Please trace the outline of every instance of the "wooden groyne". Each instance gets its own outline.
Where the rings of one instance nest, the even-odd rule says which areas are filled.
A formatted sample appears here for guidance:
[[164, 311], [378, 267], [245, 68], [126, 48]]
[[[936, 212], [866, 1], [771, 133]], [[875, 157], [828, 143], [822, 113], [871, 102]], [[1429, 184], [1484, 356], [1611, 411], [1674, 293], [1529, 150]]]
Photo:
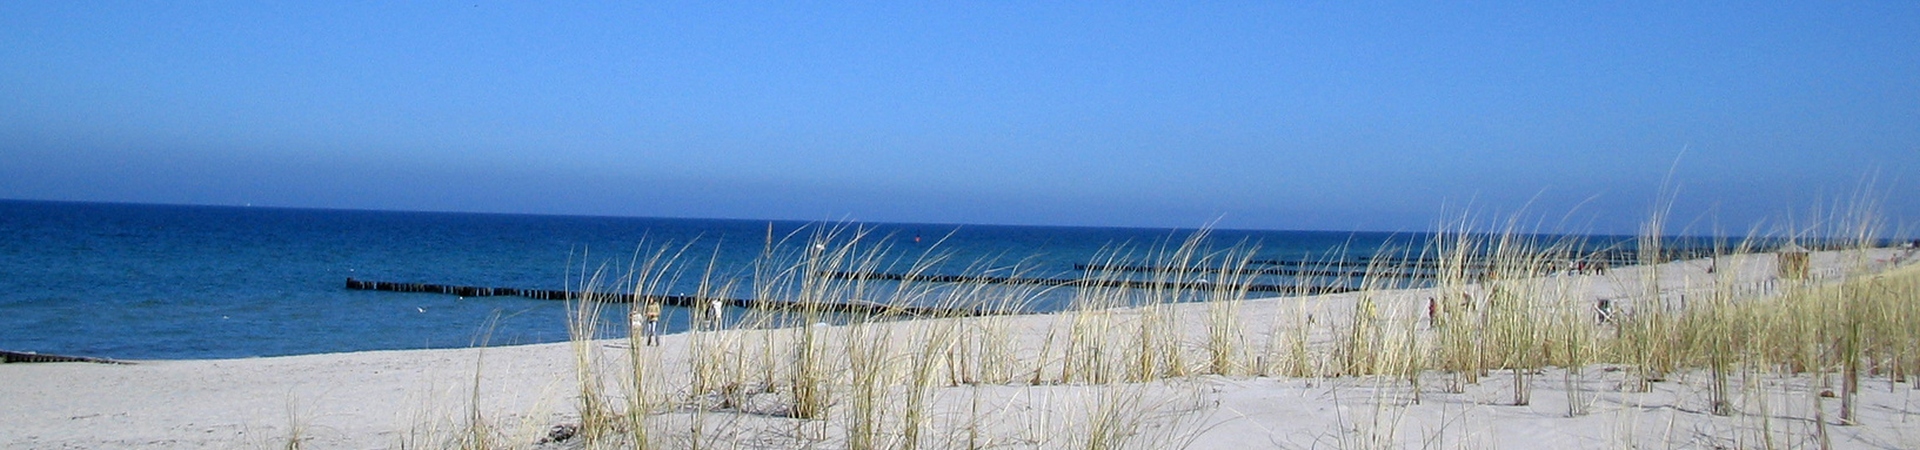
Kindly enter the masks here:
[[[937, 316], [971, 316], [1005, 314], [1010, 312], [981, 309], [891, 305], [866, 302], [790, 302], [732, 298], [671, 295], [648, 295], [637, 297], [643, 301], [684, 308], [709, 308], [716, 304], [725, 307], [771, 310], [785, 312], [812, 312], [877, 315]], [[409, 293], [426, 293], [456, 295], [465, 297], [513, 296], [542, 300], [577, 300], [590, 297], [597, 301], [612, 303], [629, 303], [635, 301], [635, 295], [610, 292], [591, 292], [466, 286], [357, 280], [348, 277], [345, 289]]]
[[[1206, 282], [1167, 282], [1127, 280], [1075, 279], [948, 275], [915, 275], [872, 272], [823, 272], [818, 275], [832, 278], [940, 283], [970, 283], [1032, 285], [1069, 287], [1095, 287], [1151, 289], [1211, 290], [1220, 286]], [[1280, 293], [1291, 295], [1305, 295], [1350, 292], [1355, 289], [1333, 286], [1306, 286], [1253, 284], [1241, 286], [1228, 286], [1229, 289], [1243, 288], [1250, 292]]]
[[[1495, 256], [1481, 254], [1469, 255], [1462, 261], [1452, 261], [1448, 258], [1428, 256], [1402, 256], [1388, 255], [1345, 257], [1320, 260], [1310, 258], [1296, 259], [1255, 259], [1248, 261], [1253, 264], [1289, 267], [1356, 268], [1380, 267], [1389, 269], [1402, 268], [1436, 269], [1451, 264], [1460, 264], [1472, 268], [1485, 268]], [[1627, 266], [1645, 263], [1639, 251], [1614, 249], [1569, 253], [1550, 253], [1541, 260], [1568, 267], [1578, 264], [1605, 266]], [[1762, 252], [1757, 249], [1743, 249], [1732, 247], [1686, 247], [1660, 250], [1657, 255], [1647, 255], [1655, 263], [1663, 263], [1747, 252]]]
[[351, 277], [346, 280], [346, 288], [350, 290], [364, 290], [411, 293], [429, 293], [453, 295], [464, 297], [513, 296], [544, 300], [571, 300], [580, 298], [580, 292], [560, 290], [543, 290], [496, 287], [461, 286], [421, 283], [410, 283], [357, 280]]
[[[1248, 261], [1253, 264], [1284, 267], [1317, 268], [1324, 270], [1336, 268], [1358, 272], [1373, 267], [1385, 269], [1435, 269], [1443, 265], [1442, 260], [1432, 259], [1410, 258], [1360, 258], [1356, 259], [1334, 260], [1319, 261], [1315, 260], [1290, 260], [1260, 259]], [[1475, 267], [1486, 265], [1476, 260], [1471, 260], [1465, 265]]]
[[81, 362], [126, 365], [131, 363], [104, 358], [57, 355], [31, 352], [20, 352], [0, 350], [0, 363], [44, 363], [67, 362]]
[[[1328, 271], [1338, 269], [1342, 271], [1358, 273], [1371, 270], [1382, 271], [1435, 270], [1457, 267], [1472, 271], [1484, 270], [1490, 266], [1507, 265], [1474, 257], [1470, 257], [1463, 261], [1458, 262], [1432, 258], [1365, 258], [1338, 260], [1283, 260], [1265, 259], [1248, 261], [1252, 264], [1270, 266], [1300, 268]], [[1591, 264], [1618, 265], [1629, 265], [1638, 263], [1621, 260], [1605, 259], [1576, 259], [1561, 258], [1536, 261], [1519, 260], [1514, 263], [1536, 262], [1571, 267], [1576, 261]]]
[[1347, 278], [1375, 277], [1410, 278], [1433, 278], [1435, 273], [1416, 268], [1400, 267], [1387, 267], [1376, 269], [1326, 268], [1307, 266], [1293, 266], [1282, 268], [1205, 269], [1201, 268], [1138, 265], [1092, 264], [1074, 264], [1076, 270], [1095, 272], [1173, 273], [1225, 276], [1230, 275], [1270, 275], [1277, 276]]

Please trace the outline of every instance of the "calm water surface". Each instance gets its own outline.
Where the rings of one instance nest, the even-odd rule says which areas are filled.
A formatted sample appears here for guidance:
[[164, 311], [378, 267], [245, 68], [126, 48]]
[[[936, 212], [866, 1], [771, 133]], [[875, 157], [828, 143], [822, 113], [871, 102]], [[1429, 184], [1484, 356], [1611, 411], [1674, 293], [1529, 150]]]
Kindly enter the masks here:
[[[753, 221], [366, 211], [10, 201], [0, 203], [0, 349], [132, 359], [226, 358], [391, 349], [474, 346], [492, 317], [491, 345], [565, 341], [565, 302], [508, 297], [461, 298], [449, 295], [350, 291], [343, 288], [346, 277], [372, 280], [547, 289], [567, 289], [583, 267], [625, 267], [639, 248], [686, 248], [677, 266], [704, 268], [711, 257], [718, 273], [744, 276], [751, 274], [751, 260], [766, 250], [769, 222]], [[1027, 276], [1076, 276], [1073, 264], [1107, 259], [1115, 248], [1131, 246], [1136, 256], [1162, 242], [1183, 240], [1190, 231], [1168, 229], [862, 224], [893, 258], [910, 259], [926, 253], [947, 255], [934, 272], [961, 273], [967, 269], [1008, 271], [1017, 263]], [[1296, 258], [1342, 251], [1366, 255], [1386, 242], [1418, 242], [1419, 236], [1372, 233], [1216, 230], [1210, 238], [1221, 245], [1257, 242], [1261, 258]], [[818, 223], [770, 222], [777, 238], [818, 228]], [[698, 274], [686, 274], [668, 290], [688, 291]], [[684, 314], [670, 314], [669, 329], [684, 329]]]

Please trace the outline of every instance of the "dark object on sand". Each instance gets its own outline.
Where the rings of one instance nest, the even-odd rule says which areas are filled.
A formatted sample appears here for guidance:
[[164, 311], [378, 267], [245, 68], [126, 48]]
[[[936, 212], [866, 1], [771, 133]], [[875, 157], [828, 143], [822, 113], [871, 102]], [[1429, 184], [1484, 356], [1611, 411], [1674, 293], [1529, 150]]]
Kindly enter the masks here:
[[549, 431], [547, 435], [535, 444], [559, 443], [564, 442], [576, 436], [579, 430], [579, 426], [574, 424], [561, 424], [553, 426]]

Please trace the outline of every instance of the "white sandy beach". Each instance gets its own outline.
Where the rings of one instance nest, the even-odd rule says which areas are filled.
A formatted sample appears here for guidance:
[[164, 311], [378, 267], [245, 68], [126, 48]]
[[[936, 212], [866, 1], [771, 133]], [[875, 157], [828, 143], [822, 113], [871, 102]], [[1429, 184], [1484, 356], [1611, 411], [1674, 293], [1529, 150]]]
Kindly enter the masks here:
[[[1197, 375], [1139, 383], [986, 383], [932, 388], [926, 441], [941, 447], [1086, 448], [1092, 414], [1105, 405], [1126, 404], [1124, 448], [1162, 448], [1184, 444], [1194, 448], [1761, 448], [1920, 449], [1920, 383], [1870, 376], [1861, 388], [1858, 424], [1842, 426], [1834, 419], [1838, 401], [1820, 396], [1830, 381], [1809, 377], [1770, 377], [1742, 390], [1741, 415], [1710, 415], [1704, 374], [1680, 373], [1637, 393], [1629, 371], [1595, 364], [1571, 379], [1555, 367], [1531, 376], [1531, 404], [1513, 407], [1512, 375], [1502, 370], [1451, 393], [1444, 374], [1425, 375], [1417, 404], [1408, 383], [1371, 377], [1309, 378]], [[443, 448], [476, 413], [503, 445], [532, 447], [556, 426], [579, 422], [575, 352], [569, 342], [479, 349], [384, 351], [226, 360], [138, 361], [134, 364], [26, 363], [0, 365], [0, 448], [286, 448], [291, 441], [307, 448]], [[1604, 275], [1559, 275], [1591, 301], [1648, 291], [1642, 270], [1661, 270], [1659, 290], [1676, 296], [1732, 281], [1759, 289], [1774, 275], [1770, 256], [1721, 262], [1720, 271], [1738, 270], [1736, 275], [1710, 275], [1701, 260], [1616, 269]], [[706, 412], [702, 419], [721, 448], [841, 447], [838, 412], [826, 421], [807, 421], [754, 413], [751, 394], [745, 407]], [[1270, 324], [1300, 323], [1300, 314], [1319, 314], [1314, 323], [1327, 323], [1352, 310], [1359, 293], [1246, 301], [1238, 311], [1248, 342], [1265, 343]], [[685, 391], [693, 334], [674, 334], [651, 353], [653, 379], [667, 397], [699, 398]], [[1064, 314], [1002, 317], [1019, 355], [1035, 357], [1074, 320]], [[1835, 274], [1864, 263], [1881, 268], [1900, 258], [1898, 249], [1866, 252], [1822, 252], [1814, 254], [1815, 273]], [[684, 403], [663, 406], [652, 425], [660, 442], [691, 442], [695, 407]], [[1432, 293], [1423, 289], [1377, 293], [1373, 300], [1395, 314], [1419, 315]], [[1198, 350], [1208, 305], [1183, 304], [1172, 312], [1186, 330], [1182, 341]], [[624, 367], [629, 350], [626, 339], [596, 341], [597, 367]], [[885, 341], [910, 342], [921, 332], [909, 324], [897, 323], [855, 331]], [[611, 396], [625, 392], [617, 370], [600, 370]], [[1586, 414], [1569, 416], [1569, 402], [1584, 403]], [[579, 447], [577, 439], [539, 446]], [[901, 401], [898, 391], [881, 398]]]

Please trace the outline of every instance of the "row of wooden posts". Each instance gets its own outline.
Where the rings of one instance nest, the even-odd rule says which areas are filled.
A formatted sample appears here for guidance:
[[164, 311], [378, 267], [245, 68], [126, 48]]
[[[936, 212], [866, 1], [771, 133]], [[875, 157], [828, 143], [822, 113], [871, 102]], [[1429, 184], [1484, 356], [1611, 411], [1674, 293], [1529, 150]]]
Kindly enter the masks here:
[[[816, 275], [832, 278], [947, 283], [1016, 284], [1073, 287], [1107, 287], [1149, 289], [1211, 290], [1223, 288], [1253, 292], [1305, 295], [1348, 292], [1355, 289], [1345, 286], [1332, 286], [1252, 284], [1231, 286], [1217, 286], [1206, 280], [1157, 281], [1153, 280], [1074, 279], [963, 275], [896, 274], [875, 272], [823, 272]], [[1387, 276], [1410, 277], [1429, 277], [1435, 275], [1416, 268], [1430, 268], [1436, 261], [1419, 259], [1399, 259], [1316, 263], [1301, 261], [1262, 260], [1254, 262], [1283, 268], [1248, 268], [1233, 270], [1193, 270], [1155, 266], [1076, 264], [1075, 270], [1089, 271], [1218, 273], [1224, 275], [1334, 276], [1352, 273], [1352, 267], [1373, 266], [1377, 271], [1380, 264], [1400, 268]], [[975, 309], [916, 307], [858, 302], [802, 305], [746, 299], [681, 296], [645, 296], [646, 301], [681, 307], [720, 307], [793, 309], [803, 307], [835, 312], [908, 314], [913, 315], [972, 315], [1009, 313], [1005, 311], [986, 311]], [[465, 297], [516, 296], [544, 300], [574, 300], [582, 298], [581, 291], [551, 290], [358, 280], [347, 278], [345, 287], [350, 290], [448, 294]], [[1781, 250], [1780, 276], [1794, 276], [1807, 271], [1806, 251], [1795, 247]], [[1606, 265], [1628, 255], [1602, 253], [1582, 262], [1597, 262], [1598, 268], [1582, 264], [1570, 268], [1605, 270]], [[634, 301], [630, 295], [607, 295], [597, 300], [616, 302]], [[1698, 255], [1688, 251], [1674, 251], [1661, 255], [1679, 258]]]
[[357, 280], [349, 277], [346, 282], [346, 289], [412, 293], [430, 293], [454, 295], [464, 297], [515, 296], [544, 300], [569, 300], [581, 298], [579, 292], [560, 290], [544, 290], [497, 287], [462, 286], [420, 283], [411, 283]]
[[1209, 290], [1221, 289], [1268, 293], [1279, 293], [1293, 295], [1306, 295], [1349, 292], [1355, 289], [1341, 286], [1314, 286], [1257, 284], [1235, 285], [1217, 285], [1207, 280], [1177, 281], [1043, 278], [993, 276], [896, 274], [875, 272], [824, 272], [819, 275], [833, 278], [941, 283], [970, 283], [1113, 288], [1150, 289]]
[[[867, 302], [824, 302], [798, 303], [708, 296], [662, 295], [647, 295], [637, 297], [641, 301], [683, 308], [716, 308], [725, 307], [787, 311], [810, 311], [834, 313], [928, 316], [964, 316], [1008, 313], [978, 309], [931, 307], [880, 304]], [[430, 293], [456, 295], [464, 297], [517, 296], [542, 300], [576, 300], [588, 297], [579, 291], [523, 289], [359, 280], [348, 277], [345, 287], [350, 290], [361, 290], [412, 293]], [[636, 296], [610, 293], [594, 293], [592, 300], [614, 303], [626, 303], [636, 301]]]
[[82, 362], [112, 364], [132, 364], [127, 362], [104, 358], [59, 355], [30, 352], [21, 352], [0, 350], [0, 363], [38, 363], [61, 362]]

